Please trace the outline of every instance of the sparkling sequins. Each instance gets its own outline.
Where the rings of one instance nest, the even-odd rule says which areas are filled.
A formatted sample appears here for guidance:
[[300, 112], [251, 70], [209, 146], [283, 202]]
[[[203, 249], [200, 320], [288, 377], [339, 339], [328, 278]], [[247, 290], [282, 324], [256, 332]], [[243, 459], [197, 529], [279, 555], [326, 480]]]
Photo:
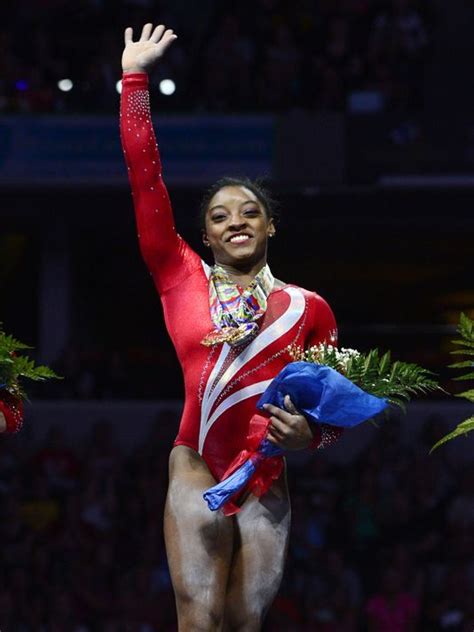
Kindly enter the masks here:
[[132, 116], [135, 115], [145, 115], [145, 120], [149, 118], [150, 105], [149, 94], [148, 90], [139, 89], [131, 91], [127, 96], [127, 113]]
[[211, 347], [208, 356], [204, 365], [201, 372], [200, 380], [198, 390], [198, 399], [200, 404], [202, 403], [204, 386], [205, 376], [208, 370], [212, 359], [216, 351], [217, 347]]
[[335, 429], [330, 426], [323, 424], [320, 425], [321, 439], [317, 449], [327, 448], [336, 442], [340, 436], [341, 432]]

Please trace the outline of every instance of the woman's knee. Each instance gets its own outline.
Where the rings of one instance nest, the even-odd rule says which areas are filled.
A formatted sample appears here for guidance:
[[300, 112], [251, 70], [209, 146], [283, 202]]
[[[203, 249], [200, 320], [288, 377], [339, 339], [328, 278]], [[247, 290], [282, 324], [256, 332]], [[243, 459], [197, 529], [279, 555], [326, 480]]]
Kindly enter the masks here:
[[262, 627], [265, 615], [265, 612], [261, 609], [252, 610], [239, 608], [239, 609], [226, 611], [223, 632], [259, 632]]
[[176, 591], [177, 610], [179, 627], [180, 632], [221, 632], [223, 628], [224, 614], [224, 601], [216, 602], [216, 600], [207, 600], [180, 594]]

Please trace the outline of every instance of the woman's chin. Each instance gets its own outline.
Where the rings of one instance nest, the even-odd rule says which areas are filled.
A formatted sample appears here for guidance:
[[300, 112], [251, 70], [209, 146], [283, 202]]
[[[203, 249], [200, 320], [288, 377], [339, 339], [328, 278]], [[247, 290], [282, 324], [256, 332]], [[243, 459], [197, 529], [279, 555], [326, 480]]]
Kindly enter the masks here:
[[238, 265], [254, 265], [260, 261], [265, 259], [266, 253], [266, 248], [257, 248], [253, 245], [243, 245], [237, 248], [221, 250], [220, 252], [214, 252], [214, 257], [215, 261], [229, 266]]
[[232, 262], [245, 263], [245, 262], [252, 263], [258, 261], [261, 257], [255, 251], [252, 247], [247, 249], [240, 249], [228, 254], [228, 259], [232, 265]]

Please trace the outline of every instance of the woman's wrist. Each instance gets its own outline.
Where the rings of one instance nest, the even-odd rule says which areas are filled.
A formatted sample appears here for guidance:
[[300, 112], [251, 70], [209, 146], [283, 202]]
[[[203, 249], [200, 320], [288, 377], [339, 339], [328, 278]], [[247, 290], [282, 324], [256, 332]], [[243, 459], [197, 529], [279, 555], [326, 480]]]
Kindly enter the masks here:
[[322, 434], [319, 428], [314, 423], [314, 428], [312, 428], [312, 435], [313, 435], [310, 443], [309, 444], [307, 449], [311, 450], [315, 450], [319, 447], [321, 442]]
[[123, 73], [124, 75], [133, 74], [148, 74], [147, 71], [142, 68], [138, 67], [130, 67], [132, 68], [123, 69]]

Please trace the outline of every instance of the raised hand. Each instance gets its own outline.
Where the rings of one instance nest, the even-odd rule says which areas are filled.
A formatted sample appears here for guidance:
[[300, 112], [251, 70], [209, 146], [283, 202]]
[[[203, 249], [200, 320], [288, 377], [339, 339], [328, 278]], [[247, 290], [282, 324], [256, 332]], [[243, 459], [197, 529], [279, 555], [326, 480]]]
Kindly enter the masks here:
[[133, 30], [130, 26], [125, 29], [125, 46], [122, 57], [122, 68], [124, 72], [145, 72], [149, 70], [165, 52], [172, 42], [177, 38], [172, 29], [168, 29], [163, 25], [158, 25], [153, 31], [153, 26], [150, 22], [144, 25], [139, 41], [133, 42]]

